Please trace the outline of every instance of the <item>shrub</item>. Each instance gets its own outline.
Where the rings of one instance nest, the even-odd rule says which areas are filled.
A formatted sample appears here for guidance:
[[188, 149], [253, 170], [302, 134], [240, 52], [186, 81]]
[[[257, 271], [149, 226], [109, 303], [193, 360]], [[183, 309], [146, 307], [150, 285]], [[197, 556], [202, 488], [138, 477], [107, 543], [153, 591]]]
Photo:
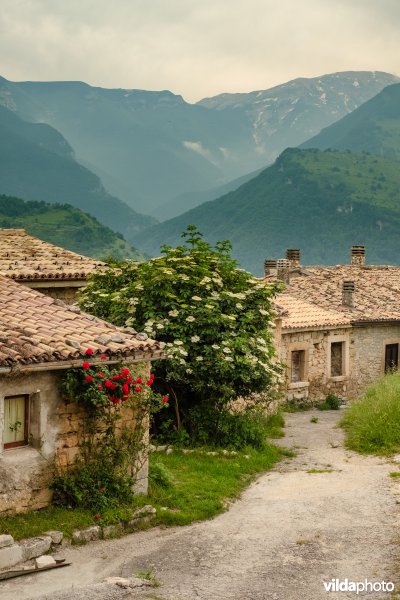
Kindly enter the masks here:
[[329, 393], [326, 397], [325, 401], [316, 407], [320, 410], [338, 410], [342, 404], [342, 400], [337, 396], [331, 393]]
[[340, 423], [346, 432], [346, 443], [347, 447], [358, 452], [368, 454], [389, 455], [400, 451], [400, 373], [396, 372], [385, 376], [367, 389], [362, 397], [348, 408]]
[[[274, 388], [280, 369], [275, 354], [272, 331], [273, 315], [271, 300], [279, 286], [265, 284], [238, 267], [230, 255], [231, 247], [228, 242], [218, 242], [214, 248], [205, 242], [195, 227], [190, 226], [183, 236], [186, 241], [175, 249], [164, 245], [161, 256], [144, 263], [120, 263], [116, 269], [94, 274], [82, 295], [81, 307], [120, 326], [131, 326], [166, 344], [165, 350], [168, 360], [155, 364], [155, 386], [170, 397], [171, 409], [163, 418], [180, 433], [186, 418], [186, 429], [198, 439], [213, 437], [203, 432], [207, 423], [215, 433], [215, 423], [207, 416], [210, 406], [214, 411], [214, 417], [224, 413], [224, 426], [220, 418], [219, 437], [228, 428], [231, 432], [248, 427], [244, 421], [225, 414], [224, 407], [237, 398]], [[157, 433], [167, 427], [159, 422]], [[196, 421], [196, 416], [201, 414], [204, 421]]]

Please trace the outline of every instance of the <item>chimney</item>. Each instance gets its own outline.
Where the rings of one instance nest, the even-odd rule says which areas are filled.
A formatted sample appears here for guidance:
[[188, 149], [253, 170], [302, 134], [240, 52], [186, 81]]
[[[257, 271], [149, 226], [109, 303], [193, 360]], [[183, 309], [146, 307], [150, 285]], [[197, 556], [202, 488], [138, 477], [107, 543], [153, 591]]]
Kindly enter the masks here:
[[342, 305], [348, 307], [352, 308], [354, 305], [354, 297], [355, 285], [354, 281], [346, 280], [347, 281], [343, 281], [342, 290]]
[[288, 259], [281, 259], [277, 260], [277, 279], [281, 281], [286, 284], [290, 284], [290, 263]]
[[301, 267], [300, 266], [300, 249], [287, 249], [286, 252], [286, 259], [289, 260], [290, 266], [290, 267], [295, 268]]
[[351, 248], [351, 263], [352, 265], [361, 266], [365, 265], [365, 246], [361, 245], [353, 245]]
[[266, 259], [264, 262], [264, 276], [276, 276], [277, 272], [277, 260], [273, 259]]

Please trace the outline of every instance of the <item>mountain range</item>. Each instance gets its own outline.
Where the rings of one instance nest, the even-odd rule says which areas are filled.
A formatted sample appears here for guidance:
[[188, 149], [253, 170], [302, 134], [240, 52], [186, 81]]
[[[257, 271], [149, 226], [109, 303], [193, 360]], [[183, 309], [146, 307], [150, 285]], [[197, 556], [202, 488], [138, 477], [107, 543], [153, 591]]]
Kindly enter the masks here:
[[50, 202], [67, 203], [83, 210], [98, 218], [101, 223], [125, 234], [127, 238], [132, 238], [135, 233], [155, 222], [153, 218], [139, 214], [126, 204], [106, 191], [99, 178], [75, 160], [73, 148], [59, 132], [47, 124], [26, 122], [9, 109], [0, 105], [0, 194], [19, 197], [28, 200], [40, 200]]
[[376, 95], [386, 86], [400, 80], [393, 75], [380, 72], [344, 72], [308, 79], [300, 78], [274, 88], [243, 94], [224, 94], [192, 104], [185, 102], [183, 98], [168, 91], [154, 92], [131, 89], [105, 89], [78, 82], [26, 82], [16, 83], [0, 78], [0, 103], [25, 121], [50, 124], [63, 136], [79, 162], [100, 177], [105, 189], [137, 211], [171, 217], [211, 196], [218, 197], [220, 187], [239, 177], [265, 167], [286, 147], [300, 144]]

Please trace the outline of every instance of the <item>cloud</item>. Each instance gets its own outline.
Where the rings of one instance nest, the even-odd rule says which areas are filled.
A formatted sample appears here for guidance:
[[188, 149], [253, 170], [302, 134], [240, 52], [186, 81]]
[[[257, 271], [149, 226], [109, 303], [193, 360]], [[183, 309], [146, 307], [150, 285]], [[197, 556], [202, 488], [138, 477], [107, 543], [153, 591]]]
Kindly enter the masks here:
[[206, 149], [200, 142], [184, 141], [183, 144], [184, 147], [202, 156], [207, 159], [207, 160], [212, 161], [212, 156], [209, 150]]
[[2, 75], [12, 80], [81, 80], [100, 86], [151, 89], [170, 89], [191, 101], [226, 91], [247, 91], [267, 88], [299, 76], [315, 76], [339, 70], [384, 70], [395, 73], [398, 69], [398, 24], [400, 16], [400, 3], [396, 0], [301, 0], [229, 0], [168, 0], [86, 0], [1, 0], [0, 23], [0, 51], [2, 58]]

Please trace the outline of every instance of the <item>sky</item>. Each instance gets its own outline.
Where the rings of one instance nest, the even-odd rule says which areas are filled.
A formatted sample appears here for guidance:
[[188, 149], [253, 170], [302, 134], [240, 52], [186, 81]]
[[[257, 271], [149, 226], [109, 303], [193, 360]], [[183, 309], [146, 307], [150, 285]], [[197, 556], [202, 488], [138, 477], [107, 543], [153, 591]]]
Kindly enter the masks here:
[[298, 77], [312, 77], [344, 70], [378, 70], [400, 75], [399, 56], [400, 0], [112, 0], [0, 0], [0, 75], [13, 81], [81, 80], [95, 86], [157, 90], [168, 89], [191, 102], [225, 92], [245, 92], [268, 88]]

